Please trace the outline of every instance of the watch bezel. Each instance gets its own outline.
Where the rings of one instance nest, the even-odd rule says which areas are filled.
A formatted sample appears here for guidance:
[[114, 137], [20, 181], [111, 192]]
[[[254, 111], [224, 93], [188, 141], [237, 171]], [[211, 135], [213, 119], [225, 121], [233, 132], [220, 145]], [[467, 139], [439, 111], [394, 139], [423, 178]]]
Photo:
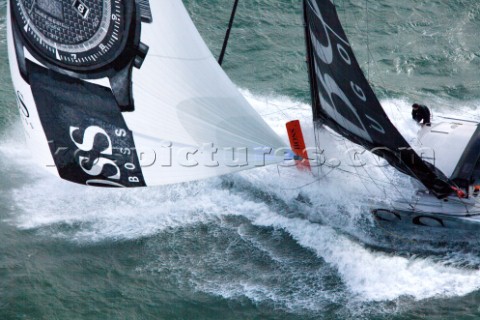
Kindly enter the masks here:
[[60, 73], [78, 78], [87, 79], [94, 79], [111, 75], [124, 68], [132, 64], [138, 47], [140, 42], [140, 37], [141, 19], [137, 5], [135, 0], [123, 1], [124, 9], [126, 35], [122, 37], [120, 44], [111, 58], [89, 66], [78, 66], [62, 63], [61, 61], [55, 60], [47, 56], [39, 50], [31, 42], [25, 34], [20, 25], [15, 12], [13, 0], [12, 0], [10, 10], [12, 25], [15, 30], [14, 35], [19, 36], [24, 47], [34, 58], [47, 67]]

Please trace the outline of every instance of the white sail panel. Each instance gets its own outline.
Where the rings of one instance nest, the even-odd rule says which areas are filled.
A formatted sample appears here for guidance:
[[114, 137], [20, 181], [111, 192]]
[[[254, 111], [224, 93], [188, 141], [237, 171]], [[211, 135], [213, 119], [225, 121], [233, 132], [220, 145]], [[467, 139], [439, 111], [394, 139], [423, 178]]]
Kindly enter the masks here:
[[[123, 114], [128, 125], [133, 132], [137, 149], [145, 155], [140, 157], [145, 166], [143, 170], [147, 185], [170, 183], [193, 180], [227, 173], [262, 165], [262, 157], [257, 148], [272, 148], [272, 155], [275, 150], [282, 148], [286, 145], [263, 120], [244, 98], [221, 68], [199, 34], [180, 0], [151, 1], [151, 6], [154, 22], [142, 28], [142, 42], [150, 47], [146, 60], [140, 70], [134, 70], [133, 85], [135, 104], [135, 112]], [[198, 150], [193, 157], [197, 162], [202, 157], [206, 162], [200, 163], [196, 166], [186, 167], [185, 152], [189, 147], [191, 151]], [[233, 166], [227, 159], [232, 158], [231, 148], [235, 148], [237, 157], [244, 159], [244, 152], [248, 153], [247, 164], [241, 161], [242, 166]], [[206, 144], [218, 148], [213, 162], [207, 161], [203, 147]], [[166, 153], [172, 154], [172, 166], [165, 166], [165, 162], [151, 163], [152, 159]], [[266, 163], [283, 161], [282, 152], [277, 152], [278, 157], [266, 157]], [[164, 149], [171, 142], [171, 150]], [[208, 166], [217, 161], [219, 166]]]
[[[122, 37], [126, 37], [130, 50], [125, 50], [106, 66], [106, 70], [82, 71], [75, 66], [64, 66], [70, 63], [82, 64], [86, 61], [97, 61], [99, 56], [93, 55], [81, 59], [75, 54], [67, 55], [54, 48], [56, 61], [52, 61], [51, 50], [44, 50], [43, 45], [31, 46], [44, 34], [32, 27], [45, 21], [44, 6], [25, 13], [20, 2], [9, 2], [8, 27], [9, 54], [12, 78], [16, 90], [25, 131], [37, 161], [44, 167], [66, 180], [87, 185], [137, 187], [148, 185], [160, 185], [195, 180], [283, 161], [285, 144], [246, 101], [220, 67], [199, 34], [180, 0], [150, 1], [153, 22], [148, 15], [143, 23], [135, 22]], [[62, 39], [68, 42], [68, 34], [87, 21], [73, 21], [79, 18], [74, 14], [64, 21], [55, 20], [52, 24], [63, 30]], [[113, 17], [101, 17], [119, 26], [119, 14]], [[132, 68], [134, 63], [137, 67], [146, 54], [141, 69]], [[134, 1], [122, 2], [127, 10]], [[112, 29], [111, 39], [117, 39], [116, 30]], [[130, 98], [130, 88], [133, 94], [134, 104]], [[26, 25], [20, 22], [24, 18], [28, 20]], [[91, 50], [105, 50], [99, 46]]]
[[20, 117], [23, 127], [27, 144], [31, 154], [38, 166], [54, 175], [58, 175], [54, 160], [49, 148], [48, 140], [43, 132], [41, 123], [38, 114], [33, 97], [29, 85], [21, 77], [17, 63], [16, 54], [14, 48], [14, 40], [12, 32], [11, 12], [9, 4], [7, 7], [7, 40], [8, 46], [10, 74], [16, 91], [17, 101], [17, 105], [20, 110]]

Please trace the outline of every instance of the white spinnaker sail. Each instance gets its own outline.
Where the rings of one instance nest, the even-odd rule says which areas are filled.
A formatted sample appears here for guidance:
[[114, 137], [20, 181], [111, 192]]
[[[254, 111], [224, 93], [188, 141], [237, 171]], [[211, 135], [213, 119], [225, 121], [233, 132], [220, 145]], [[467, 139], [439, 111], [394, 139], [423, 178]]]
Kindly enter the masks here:
[[[263, 164], [263, 157], [255, 152], [255, 148], [272, 148], [272, 153], [285, 146], [284, 142], [280, 139], [249, 104], [221, 68], [199, 34], [188, 14], [181, 0], [153, 0], [151, 4], [154, 22], [142, 28], [142, 42], [150, 47], [148, 55], [141, 69], [134, 71], [133, 81], [136, 112], [124, 114], [128, 127], [134, 132], [135, 143], [140, 152], [145, 152], [140, 157], [144, 163], [143, 172], [147, 185], [181, 182], [203, 178], [255, 167]], [[283, 160], [283, 154], [278, 151], [278, 157], [266, 156], [266, 164]], [[232, 159], [232, 153], [230, 148], [234, 148], [237, 159], [242, 159], [237, 165], [226, 159]], [[205, 144], [219, 149], [214, 155], [210, 148], [202, 149]], [[246, 163], [242, 154], [245, 147], [249, 156]], [[185, 157], [188, 151], [196, 152], [189, 155], [189, 160]]]
[[[285, 144], [268, 126], [238, 91], [235, 86], [220, 67], [199, 34], [189, 16], [181, 0], [150, 0], [153, 19], [152, 24], [142, 24], [141, 41], [149, 46], [149, 51], [141, 69], [134, 69], [132, 78], [135, 103], [135, 111], [122, 113], [128, 127], [132, 131], [146, 184], [152, 186], [196, 180], [283, 161], [283, 152]], [[52, 172], [58, 174], [54, 169], [52, 157], [48, 155], [48, 143], [39, 123], [37, 114], [33, 110], [29, 120], [37, 125], [25, 125], [28, 140], [33, 147], [34, 156], [38, 158], [42, 166], [48, 165]], [[9, 51], [12, 68], [12, 76], [15, 87], [23, 92], [23, 98], [29, 106], [34, 104], [28, 84], [22, 80], [15, 65], [16, 61], [13, 40], [9, 30]], [[109, 87], [107, 78], [91, 81]], [[38, 63], [34, 58], [28, 55], [27, 58]]]

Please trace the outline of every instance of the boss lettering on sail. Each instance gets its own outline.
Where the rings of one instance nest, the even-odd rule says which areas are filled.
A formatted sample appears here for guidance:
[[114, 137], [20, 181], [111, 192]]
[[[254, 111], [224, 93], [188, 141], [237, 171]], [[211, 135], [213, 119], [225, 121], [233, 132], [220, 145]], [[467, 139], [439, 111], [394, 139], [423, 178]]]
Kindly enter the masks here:
[[74, 143], [76, 150], [73, 155], [76, 163], [87, 177], [84, 182], [86, 185], [108, 186], [119, 187], [142, 185], [143, 183], [138, 162], [134, 148], [127, 147], [130, 141], [130, 134], [127, 130], [118, 128], [111, 128], [108, 132], [99, 126], [93, 125], [83, 129], [71, 126], [69, 130], [70, 139]]
[[[359, 78], [356, 72], [358, 65], [354, 57], [349, 43], [340, 28], [334, 28], [326, 22], [321, 10], [316, 1], [309, 0], [308, 5], [321, 23], [310, 34], [310, 38], [315, 53], [314, 66], [319, 88], [321, 106], [325, 113], [339, 125], [361, 138], [371, 143], [374, 139], [372, 135], [385, 135], [385, 131], [381, 124], [370, 111], [368, 107], [370, 93], [363, 77]], [[344, 78], [340, 81], [331, 75], [328, 70], [335, 70], [335, 74], [341, 74]]]

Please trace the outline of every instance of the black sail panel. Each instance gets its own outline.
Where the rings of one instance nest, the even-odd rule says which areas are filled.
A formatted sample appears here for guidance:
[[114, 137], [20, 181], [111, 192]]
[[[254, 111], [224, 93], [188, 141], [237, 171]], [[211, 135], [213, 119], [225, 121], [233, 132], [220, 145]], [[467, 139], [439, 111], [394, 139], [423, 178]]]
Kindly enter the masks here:
[[420, 158], [391, 122], [384, 111], [364, 75], [355, 57], [338, 17], [334, 4], [329, 0], [304, 0], [304, 13], [306, 28], [306, 39], [310, 81], [312, 92], [312, 104], [314, 120], [319, 120], [345, 137], [384, 158], [395, 168], [419, 180], [433, 193], [440, 198], [445, 197], [452, 193], [452, 188], [444, 174], [434, 167]]
[[480, 150], [480, 126], [478, 126], [475, 132], [466, 147], [450, 179], [454, 181], [458, 185], [467, 188], [470, 184], [475, 182], [480, 179], [480, 155], [478, 151]]

